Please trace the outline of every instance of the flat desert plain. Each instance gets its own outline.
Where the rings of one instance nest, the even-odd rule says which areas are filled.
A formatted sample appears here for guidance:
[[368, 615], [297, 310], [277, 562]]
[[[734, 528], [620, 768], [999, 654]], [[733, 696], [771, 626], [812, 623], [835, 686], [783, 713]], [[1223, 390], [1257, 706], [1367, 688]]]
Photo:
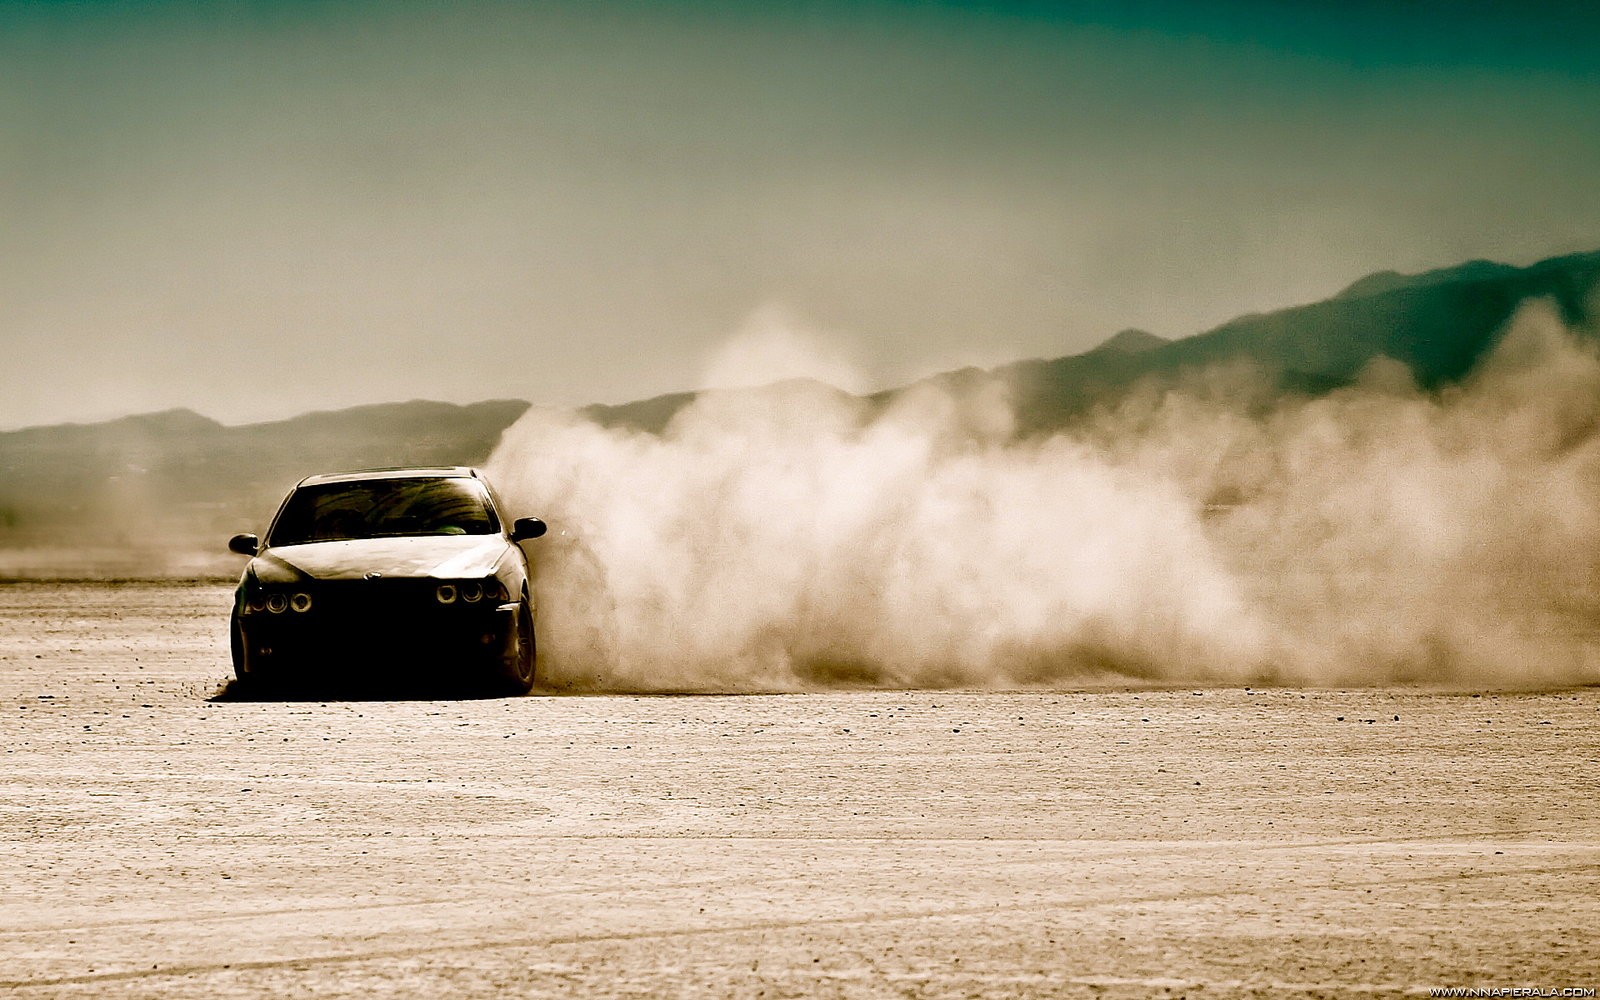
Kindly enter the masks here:
[[1600, 694], [1595, 689], [1524, 693], [1413, 690], [840, 691], [778, 696], [537, 696], [499, 700], [213, 701], [228, 676], [222, 585], [0, 585], [0, 710], [7, 716], [0, 806], [0, 993], [21, 997], [417, 996], [776, 997], [1329, 996], [1423, 994], [1436, 987], [1600, 988]]

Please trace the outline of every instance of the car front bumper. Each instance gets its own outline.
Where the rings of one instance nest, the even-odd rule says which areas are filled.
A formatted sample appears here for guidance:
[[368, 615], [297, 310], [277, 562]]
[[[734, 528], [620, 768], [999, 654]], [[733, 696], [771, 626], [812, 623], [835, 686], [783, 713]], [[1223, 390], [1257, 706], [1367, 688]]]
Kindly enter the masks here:
[[308, 611], [252, 611], [242, 606], [237, 613], [242, 675], [260, 679], [351, 680], [366, 678], [468, 680], [481, 673], [484, 666], [508, 655], [514, 649], [519, 604], [484, 601], [477, 605], [454, 604], [445, 606], [431, 600], [384, 600], [381, 594], [313, 590], [313, 605]]

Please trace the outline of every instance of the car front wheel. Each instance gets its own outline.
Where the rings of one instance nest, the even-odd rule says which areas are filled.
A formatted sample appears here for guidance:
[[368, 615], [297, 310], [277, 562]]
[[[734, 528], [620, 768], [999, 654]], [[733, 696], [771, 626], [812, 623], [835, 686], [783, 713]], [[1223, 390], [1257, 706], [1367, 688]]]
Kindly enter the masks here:
[[236, 610], [230, 618], [230, 650], [232, 665], [236, 680], [234, 690], [249, 695], [257, 695], [265, 693], [270, 686], [259, 672], [251, 670], [247, 659], [246, 638]]
[[525, 594], [517, 605], [516, 620], [512, 638], [500, 659], [498, 673], [494, 686], [501, 693], [512, 695], [527, 694], [533, 687], [536, 670], [536, 643], [532, 608]]
[[244, 647], [244, 639], [237, 611], [230, 618], [230, 650], [233, 670], [238, 681], [242, 683], [249, 681], [244, 661], [245, 652]]

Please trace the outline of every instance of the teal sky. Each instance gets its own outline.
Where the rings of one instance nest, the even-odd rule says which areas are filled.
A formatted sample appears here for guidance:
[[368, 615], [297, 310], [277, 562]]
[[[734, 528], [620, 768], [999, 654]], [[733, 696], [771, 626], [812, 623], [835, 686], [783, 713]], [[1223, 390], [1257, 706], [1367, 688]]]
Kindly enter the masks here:
[[779, 316], [857, 366], [870, 386], [953, 367], [1078, 352], [1128, 325], [1181, 337], [1236, 315], [1321, 298], [1374, 269], [1415, 271], [1481, 256], [1516, 263], [1600, 246], [1600, 17], [1593, 5], [1189, 3], [240, 3], [0, 3], [0, 428], [186, 405], [232, 423], [377, 400], [513, 396], [562, 405], [630, 399], [699, 385], [728, 337]]

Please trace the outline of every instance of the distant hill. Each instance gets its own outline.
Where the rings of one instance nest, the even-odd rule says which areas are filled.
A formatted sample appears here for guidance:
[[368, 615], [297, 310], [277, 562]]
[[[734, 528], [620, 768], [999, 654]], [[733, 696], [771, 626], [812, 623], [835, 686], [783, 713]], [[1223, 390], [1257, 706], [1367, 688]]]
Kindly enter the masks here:
[[1474, 260], [1453, 267], [1434, 270], [1414, 275], [1406, 275], [1390, 270], [1373, 273], [1357, 280], [1335, 295], [1336, 299], [1358, 298], [1398, 290], [1419, 288], [1456, 281], [1474, 281], [1508, 277], [1516, 273], [1517, 269], [1509, 265], [1485, 260]]
[[1171, 342], [1167, 339], [1145, 331], [1131, 328], [1122, 330], [1094, 348], [1092, 352], [1112, 352], [1128, 354], [1140, 354]]
[[[146, 414], [98, 424], [66, 424], [0, 433], [0, 575], [74, 572], [57, 558], [66, 549], [99, 554], [82, 571], [149, 575], [233, 565], [225, 561], [173, 563], [172, 546], [215, 552], [231, 532], [262, 527], [289, 484], [313, 472], [412, 464], [479, 464], [486, 460], [503, 430], [530, 408], [525, 401], [499, 400], [463, 406], [425, 401], [364, 406], [251, 425], [225, 426], [186, 409]], [[1315, 394], [1349, 383], [1371, 359], [1385, 355], [1409, 365], [1427, 389], [1459, 380], [1485, 354], [1520, 302], [1548, 298], [1571, 324], [1594, 322], [1587, 311], [1600, 281], [1600, 251], [1554, 258], [1522, 269], [1482, 260], [1411, 276], [1386, 271], [1366, 276], [1323, 302], [1235, 319], [1196, 336], [1170, 341], [1140, 330], [1123, 330], [1090, 351], [1072, 356], [1014, 362], [989, 372], [971, 368], [939, 374], [914, 384], [960, 389], [1000, 375], [1011, 380], [1020, 433], [1039, 436], [1067, 427], [1097, 406], [1114, 402], [1137, 385], [1165, 386], [1212, 365], [1248, 359], [1284, 392]], [[590, 406], [579, 412], [600, 424], [659, 434], [699, 393], [679, 392], [625, 404]], [[790, 383], [736, 394], [774, 401], [818, 388]], [[868, 409], [885, 407], [910, 386], [874, 393], [862, 402]]]
[[[529, 408], [526, 402], [501, 400], [461, 406], [424, 400], [305, 414], [288, 420], [230, 427], [183, 409], [95, 424], [66, 424], [0, 433], [0, 576], [81, 572], [162, 573], [174, 570], [171, 550], [221, 544], [232, 532], [262, 528], [291, 484], [319, 471], [413, 464], [478, 464], [487, 459], [503, 429]], [[59, 558], [48, 553], [68, 549], [86, 553], [87, 563], [53, 569], [35, 563]]]
[[1235, 319], [1203, 334], [1155, 345], [1132, 355], [1100, 349], [1072, 357], [1018, 362], [998, 370], [1012, 378], [1021, 432], [1046, 433], [1067, 425], [1094, 406], [1115, 399], [1136, 384], [1173, 384], [1186, 373], [1241, 359], [1255, 363], [1282, 391], [1316, 394], [1350, 383], [1371, 360], [1382, 355], [1409, 365], [1422, 386], [1432, 389], [1464, 377], [1492, 345], [1517, 307], [1530, 298], [1549, 298], [1569, 323], [1590, 322], [1589, 299], [1600, 282], [1600, 251], [1551, 259], [1522, 269], [1481, 261], [1415, 276], [1372, 275], [1323, 302]]

